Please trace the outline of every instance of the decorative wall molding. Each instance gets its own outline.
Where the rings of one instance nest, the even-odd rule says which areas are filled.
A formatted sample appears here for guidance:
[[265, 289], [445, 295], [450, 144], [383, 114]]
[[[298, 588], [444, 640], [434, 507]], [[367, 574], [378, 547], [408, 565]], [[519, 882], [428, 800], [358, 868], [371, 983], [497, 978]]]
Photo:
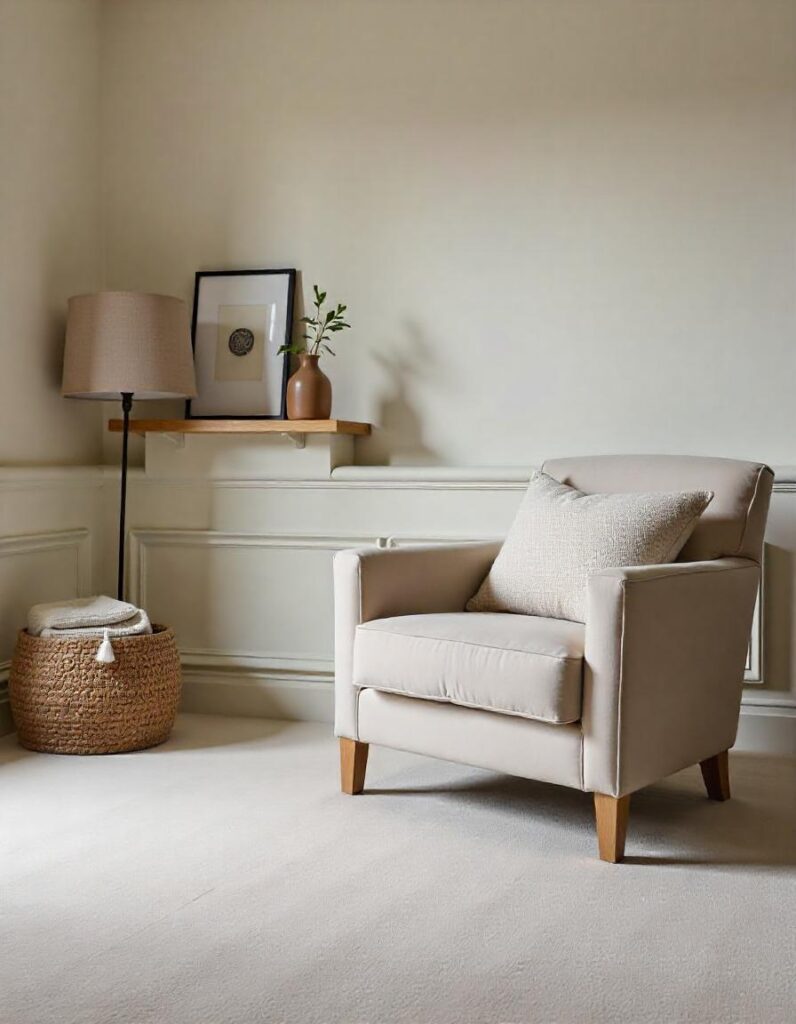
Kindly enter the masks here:
[[[522, 467], [471, 467], [347, 466], [339, 467], [332, 472], [331, 479], [333, 483], [371, 487], [377, 486], [424, 487], [480, 489], [525, 489], [532, 471], [541, 467], [537, 466]], [[796, 466], [780, 466], [774, 467], [775, 479], [773, 491], [786, 493], [796, 491]]]
[[0, 558], [52, 550], [75, 549], [76, 557], [76, 578], [84, 588], [90, 580], [90, 531], [85, 528], [70, 530], [46, 531], [37, 534], [17, 535], [8, 535], [0, 537]]
[[[287, 713], [301, 707], [300, 699], [290, 696], [309, 686], [310, 702], [317, 712], [319, 695], [333, 680], [333, 651], [323, 658], [304, 651], [279, 649], [246, 649], [181, 646], [181, 656], [185, 672], [186, 694], [198, 687], [207, 692], [210, 685], [217, 696], [227, 691], [224, 687], [242, 687], [250, 706], [251, 688], [271, 696], [257, 706]], [[129, 535], [129, 599], [145, 607], [149, 606], [149, 561], [159, 549], [190, 548], [203, 550], [316, 551], [334, 552], [352, 547], [384, 545], [384, 539], [372, 536], [304, 533], [286, 534], [226, 531], [167, 529], [133, 529]], [[238, 707], [242, 698], [231, 698], [230, 707]], [[188, 696], [186, 708], [192, 703]]]
[[796, 466], [781, 466], [777, 467], [773, 467], [775, 475], [774, 488], [775, 492], [791, 493], [796, 492]]
[[0, 537], [0, 560], [31, 554], [38, 554], [49, 551], [74, 550], [75, 559], [74, 568], [74, 596], [88, 596], [91, 590], [92, 578], [91, 539], [90, 531], [86, 528], [81, 529], [50, 531], [26, 535], [9, 535]]
[[[351, 491], [384, 490], [461, 490], [522, 491], [526, 488], [531, 469], [512, 472], [501, 470], [493, 477], [479, 473], [474, 475], [457, 470], [449, 471], [440, 466], [433, 474], [419, 478], [401, 473], [399, 467], [392, 471], [396, 475], [382, 476], [380, 467], [342, 467], [331, 472], [328, 477], [315, 479], [265, 478], [205, 478], [187, 477], [171, 479], [147, 476], [143, 470], [131, 470], [129, 476], [136, 486], [158, 488], [165, 486], [176, 488], [227, 490], [310, 490]], [[349, 478], [345, 473], [351, 469], [369, 470], [373, 468], [376, 472]]]
[[[168, 479], [148, 477], [141, 467], [130, 467], [130, 483], [176, 486], [195, 486], [200, 482], [212, 487], [230, 486], [276, 488], [313, 488], [355, 483], [367, 487], [379, 483], [399, 483], [407, 485], [473, 483], [492, 487], [497, 484], [526, 486], [531, 472], [539, 466], [499, 467], [436, 466], [389, 466], [347, 465], [332, 470], [328, 479], [320, 480], [292, 479], [207, 479], [201, 482], [194, 479]], [[118, 479], [119, 471], [115, 465], [91, 466], [0, 466], [0, 486], [61, 486], [70, 484], [81, 487], [88, 484], [98, 487]], [[796, 466], [776, 466], [774, 491], [796, 491]]]
[[324, 658], [314, 658], [298, 652], [270, 651], [242, 651], [231, 649], [218, 650], [191, 647], [181, 649], [182, 664], [186, 667], [205, 672], [220, 670], [226, 672], [239, 672], [243, 671], [255, 674], [282, 673], [298, 673], [304, 676], [312, 675], [327, 680], [333, 678], [334, 657]]
[[87, 488], [101, 489], [105, 481], [105, 467], [67, 466], [57, 466], [51, 467], [44, 466], [40, 467], [0, 467], [0, 491], [76, 488], [83, 490]]
[[[221, 490], [325, 490], [338, 491], [387, 490], [410, 491], [524, 491], [531, 473], [536, 467], [371, 466], [352, 465], [335, 468], [326, 478], [315, 479], [239, 478], [205, 478], [187, 477], [171, 479], [146, 475], [142, 468], [130, 469], [130, 479], [137, 487], [206, 489]], [[796, 467], [775, 467], [774, 493], [796, 493]], [[119, 470], [109, 466], [98, 469], [104, 479], [117, 479]]]
[[[347, 548], [372, 545], [383, 546], [383, 538], [358, 535], [324, 535], [308, 533], [285, 534], [219, 530], [191, 530], [169, 528], [165, 529], [132, 529], [128, 535], [129, 565], [129, 600], [147, 607], [147, 560], [150, 549], [161, 547], [184, 547], [207, 549], [219, 548], [238, 549], [327, 550], [333, 552]], [[300, 655], [280, 653], [278, 659], [299, 661]], [[234, 657], [235, 652], [221, 651], [205, 651], [201, 653]], [[244, 652], [242, 656], [259, 657], [255, 652], [249, 655]]]
[[128, 540], [140, 550], [145, 547], [162, 546], [187, 546], [255, 548], [265, 548], [276, 547], [297, 549], [320, 548], [334, 551], [352, 547], [377, 543], [380, 539], [371, 535], [327, 535], [311, 533], [299, 533], [283, 534], [243, 531], [215, 530], [197, 530], [173, 528], [162, 528], [143, 529], [135, 528], [130, 531]]

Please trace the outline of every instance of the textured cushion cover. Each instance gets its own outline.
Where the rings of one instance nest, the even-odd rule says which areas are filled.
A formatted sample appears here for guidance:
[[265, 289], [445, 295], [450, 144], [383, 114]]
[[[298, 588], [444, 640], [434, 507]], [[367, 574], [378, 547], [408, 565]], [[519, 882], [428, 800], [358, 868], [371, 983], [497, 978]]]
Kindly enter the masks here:
[[469, 612], [510, 612], [582, 621], [586, 620], [586, 586], [590, 573], [602, 568], [658, 564], [672, 561], [682, 548], [712, 497], [712, 492], [585, 494], [540, 472], [535, 472], [502, 549], [475, 596], [466, 604]]
[[582, 667], [585, 628], [579, 623], [507, 614], [474, 615], [460, 612], [401, 616], [365, 622], [356, 628], [353, 665], [353, 682], [355, 686], [462, 705], [561, 724], [579, 720], [581, 711]]

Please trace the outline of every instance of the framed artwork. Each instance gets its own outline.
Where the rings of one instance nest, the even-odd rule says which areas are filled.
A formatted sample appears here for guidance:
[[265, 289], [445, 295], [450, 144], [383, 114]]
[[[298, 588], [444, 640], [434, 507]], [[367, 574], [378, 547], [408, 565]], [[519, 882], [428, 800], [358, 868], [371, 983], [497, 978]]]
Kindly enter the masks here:
[[289, 369], [289, 354], [277, 355], [279, 347], [291, 341], [296, 269], [274, 270], [202, 271], [196, 272], [192, 330], [197, 396], [186, 403], [186, 418], [286, 418], [285, 398]]

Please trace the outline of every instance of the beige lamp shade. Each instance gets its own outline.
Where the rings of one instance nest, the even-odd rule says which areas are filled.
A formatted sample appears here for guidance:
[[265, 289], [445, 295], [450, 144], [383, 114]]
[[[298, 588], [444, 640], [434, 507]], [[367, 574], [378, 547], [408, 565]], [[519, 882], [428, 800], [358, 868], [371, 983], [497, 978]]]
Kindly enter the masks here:
[[123, 393], [133, 393], [136, 399], [154, 399], [196, 396], [194, 369], [187, 306], [180, 299], [164, 295], [128, 292], [101, 292], [96, 294], [75, 296], [69, 299], [62, 387], [62, 395], [75, 398], [116, 399]]

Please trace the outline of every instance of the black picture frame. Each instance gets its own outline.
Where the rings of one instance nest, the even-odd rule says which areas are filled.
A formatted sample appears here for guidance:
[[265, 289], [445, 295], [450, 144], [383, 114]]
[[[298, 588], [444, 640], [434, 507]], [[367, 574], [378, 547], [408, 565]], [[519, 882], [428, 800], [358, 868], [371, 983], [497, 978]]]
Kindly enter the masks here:
[[[273, 269], [211, 270], [203, 270], [195, 272], [195, 278], [191, 330], [192, 350], [196, 361], [197, 326], [201, 283], [203, 278], [214, 278], [250, 276], [286, 276], [288, 286], [284, 338], [280, 340], [280, 345], [291, 343], [294, 313], [294, 301], [297, 271], [294, 267]], [[290, 353], [282, 353], [280, 404], [280, 413], [256, 414], [192, 414], [192, 399], [186, 400], [185, 413], [186, 419], [201, 419], [220, 420], [229, 419], [252, 420], [286, 420], [286, 398], [287, 384], [290, 373]]]

